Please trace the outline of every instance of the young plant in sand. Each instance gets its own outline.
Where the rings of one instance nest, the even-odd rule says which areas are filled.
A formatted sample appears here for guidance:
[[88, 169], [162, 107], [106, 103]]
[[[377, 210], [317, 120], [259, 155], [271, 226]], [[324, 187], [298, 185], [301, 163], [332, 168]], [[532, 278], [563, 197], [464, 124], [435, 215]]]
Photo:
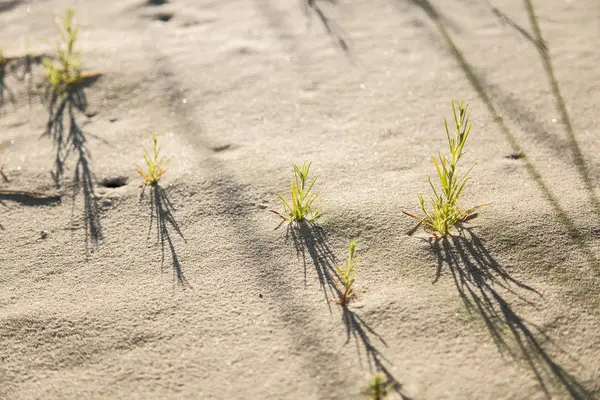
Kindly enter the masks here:
[[288, 222], [298, 222], [311, 221], [319, 217], [321, 211], [312, 207], [318, 195], [312, 191], [313, 186], [317, 179], [316, 176], [309, 185], [308, 182], [308, 175], [312, 163], [307, 163], [305, 161], [301, 167], [293, 163], [294, 173], [294, 178], [291, 183], [291, 201], [288, 203], [281, 194], [276, 194], [282, 202], [284, 209], [282, 213], [272, 210], [271, 211], [275, 213]]
[[420, 208], [426, 216], [422, 218], [405, 211], [403, 213], [424, 224], [426, 229], [432, 232], [435, 236], [440, 235], [444, 238], [448, 236], [452, 227], [458, 223], [464, 221], [472, 214], [474, 210], [485, 205], [478, 206], [468, 209], [463, 209], [458, 203], [459, 198], [466, 184], [470, 178], [469, 175], [474, 165], [461, 175], [457, 165], [464, 154], [464, 147], [471, 130], [469, 119], [470, 114], [467, 110], [467, 105], [459, 101], [451, 101], [452, 106], [456, 132], [451, 136], [445, 117], [444, 120], [450, 153], [450, 159], [438, 152], [438, 158], [431, 156], [442, 188], [437, 190], [429, 176], [429, 182], [433, 191], [432, 206], [430, 210], [426, 207], [424, 196], [419, 194]]
[[44, 57], [42, 63], [46, 69], [46, 73], [45, 77], [48, 82], [49, 88], [54, 94], [61, 94], [71, 90], [83, 79], [80, 63], [80, 52], [74, 50], [79, 30], [79, 25], [74, 25], [73, 21], [75, 13], [70, 7], [62, 18], [62, 24], [56, 23], [56, 28], [61, 37], [62, 42], [56, 42], [56, 47], [58, 55], [58, 60], [56, 61], [50, 58]]
[[158, 144], [158, 136], [155, 134], [152, 135], [152, 155], [149, 155], [148, 151], [142, 145], [144, 156], [144, 161], [146, 165], [146, 170], [145, 172], [138, 166], [135, 171], [141, 176], [144, 182], [144, 189], [147, 185], [152, 186], [157, 184], [166, 171], [167, 162], [164, 157], [160, 155], [160, 148]]
[[382, 400], [386, 398], [393, 385], [390, 383], [388, 383], [384, 376], [379, 372], [377, 372], [364, 388], [363, 393], [371, 400]]
[[334, 266], [340, 280], [334, 282], [340, 294], [338, 299], [334, 299], [343, 307], [346, 307], [354, 298], [356, 295], [355, 290], [353, 286], [355, 278], [355, 271], [358, 261], [358, 256], [356, 256], [356, 249], [357, 241], [350, 241], [348, 245], [349, 253], [342, 269], [339, 265]]

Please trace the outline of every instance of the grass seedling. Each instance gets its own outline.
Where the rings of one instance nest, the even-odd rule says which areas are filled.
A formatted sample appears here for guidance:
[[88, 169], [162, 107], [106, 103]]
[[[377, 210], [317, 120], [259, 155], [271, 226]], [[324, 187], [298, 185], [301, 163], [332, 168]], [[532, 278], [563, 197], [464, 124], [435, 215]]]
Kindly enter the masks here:
[[384, 376], [378, 371], [368, 383], [366, 387], [363, 389], [363, 393], [371, 400], [383, 400], [388, 394], [390, 390], [393, 385], [390, 383], [388, 383]]
[[438, 152], [438, 158], [431, 156], [440, 182], [441, 188], [437, 190], [429, 176], [429, 183], [433, 191], [432, 209], [428, 210], [425, 204], [425, 199], [423, 195], [419, 195], [420, 208], [426, 216], [422, 218], [405, 211], [403, 213], [424, 224], [427, 230], [431, 231], [435, 236], [440, 235], [444, 238], [448, 236], [452, 227], [458, 223], [464, 221], [472, 214], [474, 210], [485, 205], [477, 206], [466, 210], [460, 207], [458, 201], [463, 189], [470, 178], [469, 175], [474, 165], [461, 175], [457, 165], [464, 154], [464, 147], [471, 130], [471, 125], [469, 121], [470, 114], [467, 110], [468, 106], [462, 102], [451, 101], [456, 131], [454, 135], [450, 134], [447, 121], [444, 117], [445, 128], [450, 152], [450, 159]]
[[144, 161], [146, 165], [146, 173], [138, 166], [135, 171], [141, 176], [144, 182], [144, 187], [148, 185], [151, 186], [157, 184], [166, 171], [166, 167], [167, 161], [160, 154], [160, 148], [158, 144], [158, 138], [155, 133], [152, 137], [152, 155], [150, 156], [146, 149], [142, 145], [144, 156]]
[[56, 23], [56, 28], [61, 37], [62, 41], [56, 44], [58, 56], [58, 61], [45, 57], [42, 62], [47, 71], [45, 77], [48, 81], [49, 87], [55, 94], [61, 94], [70, 90], [82, 80], [82, 73], [80, 63], [80, 53], [74, 49], [79, 29], [79, 25], [74, 25], [73, 21], [75, 13], [74, 9], [68, 9], [62, 19], [62, 24]]
[[284, 209], [282, 213], [272, 210], [271, 211], [275, 213], [288, 222], [298, 222], [311, 221], [319, 217], [320, 213], [320, 209], [314, 209], [313, 205], [318, 195], [312, 191], [313, 186], [317, 179], [316, 176], [309, 185], [308, 183], [308, 176], [311, 164], [304, 162], [301, 167], [293, 163], [294, 173], [294, 178], [291, 183], [291, 201], [288, 203], [281, 194], [276, 194], [282, 202]]
[[355, 253], [357, 243], [354, 241], [350, 241], [348, 245], [349, 253], [345, 261], [343, 269], [336, 265], [335, 268], [339, 278], [339, 281], [334, 281], [340, 294], [338, 299], [335, 300], [343, 307], [346, 307], [351, 300], [356, 296], [355, 290], [353, 286], [355, 278], [355, 270], [358, 261], [358, 257]]

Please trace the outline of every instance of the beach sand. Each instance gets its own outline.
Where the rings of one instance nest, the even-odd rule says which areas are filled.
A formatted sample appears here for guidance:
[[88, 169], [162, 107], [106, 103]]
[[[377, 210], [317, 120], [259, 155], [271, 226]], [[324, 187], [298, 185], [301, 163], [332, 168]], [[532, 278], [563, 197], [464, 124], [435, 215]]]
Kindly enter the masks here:
[[[253, 0], [124, 0], [120, 1], [4, 0], [0, 2], [0, 46], [10, 58], [3, 77], [4, 94], [0, 117], [3, 175], [0, 193], [0, 399], [361, 399], [361, 390], [377, 370], [396, 386], [389, 398], [426, 399], [600, 399], [600, 143], [597, 139], [600, 96], [600, 2], [593, 0], [533, 2], [534, 20], [525, 1], [424, 0], [316, 1], [317, 8], [304, 8], [301, 1]], [[473, 125], [462, 162], [463, 170], [476, 163], [461, 200], [465, 207], [490, 203], [449, 239], [437, 239], [420, 229], [407, 236], [416, 222], [401, 212], [418, 213], [418, 193], [429, 195], [428, 177], [436, 173], [430, 156], [447, 147], [443, 118], [452, 119], [451, 99], [468, 101]], [[57, 114], [65, 120], [62, 148], [47, 130], [49, 118], [56, 133], [61, 119], [43, 100], [43, 68], [37, 55], [56, 53], [52, 43], [58, 36], [52, 19], [75, 7], [83, 69], [96, 74]], [[277, 192], [288, 197], [293, 164], [310, 161], [322, 214], [314, 226], [290, 227], [269, 210], [282, 210]], [[348, 240], [358, 240], [357, 298], [345, 312], [334, 301], [333, 266], [345, 259]], [[148, 147], [155, 132], [169, 165], [157, 189], [145, 188], [135, 170], [143, 162], [141, 145]], [[28, 51], [32, 71], [24, 74]]]

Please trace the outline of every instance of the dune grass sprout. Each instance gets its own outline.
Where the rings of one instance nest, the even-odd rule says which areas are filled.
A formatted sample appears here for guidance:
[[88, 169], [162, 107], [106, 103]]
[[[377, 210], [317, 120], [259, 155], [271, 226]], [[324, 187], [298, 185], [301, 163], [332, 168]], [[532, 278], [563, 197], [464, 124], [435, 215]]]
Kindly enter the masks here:
[[451, 228], [471, 216], [474, 210], [485, 205], [478, 206], [468, 209], [463, 209], [459, 204], [459, 198], [466, 184], [470, 179], [469, 175], [474, 165], [469, 168], [466, 172], [461, 174], [458, 164], [464, 154], [464, 147], [471, 131], [472, 126], [469, 122], [470, 115], [467, 105], [460, 101], [452, 101], [455, 133], [451, 135], [447, 120], [444, 118], [445, 127], [450, 153], [449, 159], [439, 151], [437, 159], [433, 154], [432, 159], [441, 186], [438, 190], [429, 176], [429, 183], [433, 193], [431, 201], [431, 209], [427, 208], [424, 196], [420, 193], [419, 198], [420, 209], [426, 215], [422, 218], [405, 211], [403, 213], [424, 224], [427, 230], [433, 231], [434, 235], [438, 234], [446, 238], [450, 233]]
[[294, 178], [291, 183], [291, 201], [287, 202], [281, 194], [277, 194], [283, 205], [284, 209], [282, 213], [272, 210], [272, 211], [288, 222], [296, 222], [300, 223], [306, 221], [312, 221], [319, 217], [321, 210], [313, 208], [318, 195], [312, 191], [314, 185], [317, 179], [317, 176], [309, 183], [308, 176], [310, 169], [312, 163], [308, 163], [304, 162], [301, 166], [294, 164]]
[[145, 185], [149, 185], [151, 186], [157, 184], [166, 171], [167, 162], [164, 157], [160, 155], [161, 150], [158, 141], [158, 137], [155, 133], [152, 137], [152, 154], [150, 155], [146, 149], [142, 145], [144, 160], [146, 167], [145, 172], [139, 165], [136, 169], [136, 171], [142, 178]]
[[75, 45], [79, 31], [79, 25], [74, 24], [75, 10], [69, 8], [61, 20], [61, 24], [56, 21], [56, 28], [61, 37], [62, 41], [56, 43], [56, 47], [59, 60], [54, 60], [45, 56], [41, 61], [46, 69], [45, 77], [53, 93], [57, 94], [61, 94], [70, 90], [82, 80], [82, 73], [80, 59], [80, 52], [75, 50]]
[[356, 254], [356, 250], [357, 242], [353, 240], [349, 242], [348, 247], [348, 256], [347, 256], [343, 267], [336, 265], [335, 269], [339, 277], [339, 281], [334, 281], [340, 294], [338, 299], [335, 300], [343, 307], [345, 307], [355, 298], [356, 294], [354, 286], [355, 275], [355, 271], [358, 261], [358, 257]]
[[363, 393], [371, 400], [382, 400], [386, 398], [393, 385], [387, 382], [386, 378], [379, 372], [377, 372], [364, 388]]

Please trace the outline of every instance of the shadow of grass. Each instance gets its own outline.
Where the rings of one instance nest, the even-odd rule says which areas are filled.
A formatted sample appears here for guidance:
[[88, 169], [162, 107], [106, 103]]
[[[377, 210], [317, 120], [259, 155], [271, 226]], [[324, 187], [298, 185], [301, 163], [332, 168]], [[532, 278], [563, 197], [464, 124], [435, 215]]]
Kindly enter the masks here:
[[6, 100], [5, 100], [8, 95], [8, 100], [14, 105], [16, 101], [14, 93], [6, 83], [6, 77], [9, 65], [9, 61], [0, 54], [0, 110], [5, 106]]
[[86, 146], [86, 136], [77, 123], [77, 112], [84, 113], [87, 108], [87, 100], [84, 90], [96, 81], [98, 76], [85, 78], [77, 85], [62, 93], [57, 93], [48, 88], [44, 96], [47, 102], [49, 114], [45, 134], [51, 138], [56, 149], [53, 176], [56, 186], [60, 187], [64, 177], [64, 163], [73, 152], [76, 158], [73, 193], [73, 208], [78, 194], [82, 192], [84, 205], [83, 216], [85, 227], [85, 238], [86, 252], [89, 251], [89, 244], [97, 245], [102, 238], [102, 230], [99, 213], [98, 201], [94, 191], [94, 177], [90, 167], [89, 158], [90, 156]]
[[515, 280], [498, 263], [487, 250], [482, 242], [472, 230], [461, 227], [459, 235], [444, 239], [429, 239], [433, 251], [437, 258], [437, 270], [435, 282], [439, 277], [445, 264], [448, 268], [460, 297], [467, 311], [476, 315], [484, 322], [489, 333], [501, 353], [507, 353], [516, 361], [523, 359], [535, 377], [546, 398], [552, 398], [549, 388], [550, 383], [560, 386], [574, 399], [592, 399], [585, 387], [553, 360], [540, 343], [551, 341], [540, 328], [522, 319], [498, 291], [503, 290], [515, 295], [521, 300], [527, 301], [517, 293], [523, 291], [538, 293], [533, 288]]
[[556, 106], [559, 112], [568, 137], [568, 146], [572, 154], [573, 160], [580, 176], [583, 181], [584, 187], [588, 194], [589, 199], [597, 215], [600, 216], [600, 201], [594, 192], [594, 185], [590, 176], [590, 172], [586, 164], [585, 158], [577, 141], [565, 101], [556, 78], [548, 48], [543, 38], [534, 9], [531, 0], [524, 0], [525, 5], [535, 38], [534, 43], [542, 60], [543, 65], [556, 102]]
[[[303, 1], [304, 11], [308, 18], [308, 22], [310, 25], [310, 15], [311, 11], [315, 13], [320, 21], [323, 25], [329, 35], [335, 40], [338, 45], [347, 56], [351, 55], [350, 54], [349, 47], [347, 41], [344, 37], [343, 33], [340, 27], [331, 20], [325, 13], [318, 4], [316, 0], [307, 0]], [[335, 3], [333, 0], [329, 2]]]
[[483, 102], [512, 149], [513, 154], [519, 154], [526, 170], [538, 187], [543, 196], [553, 209], [554, 213], [575, 243], [580, 249], [591, 266], [595, 275], [600, 275], [600, 265], [596, 257], [584, 239], [583, 235], [572, 219], [563, 208], [555, 195], [551, 192], [542, 176], [523, 149], [498, 112], [480, 79], [455, 43], [442, 22], [439, 13], [428, 0], [402, 0], [421, 8], [430, 19], [435, 23], [451, 54], [456, 60], [470, 84]]
[[27, 55], [16, 57], [8, 57], [0, 58], [0, 109], [2, 109], [5, 104], [5, 96], [7, 95], [10, 102], [14, 105], [16, 102], [16, 98], [14, 93], [6, 83], [6, 78], [9, 74], [14, 77], [19, 81], [26, 83], [28, 102], [29, 107], [31, 108], [31, 102], [33, 95], [33, 66], [41, 64], [42, 62], [43, 55], [39, 55], [25, 54]]
[[355, 340], [357, 353], [362, 364], [362, 357], [361, 344], [364, 349], [368, 365], [369, 371], [374, 372], [381, 372], [386, 378], [386, 386], [391, 385], [394, 391], [405, 400], [411, 399], [402, 393], [402, 385], [393, 375], [387, 366], [388, 361], [381, 352], [374, 344], [372, 338], [377, 340], [385, 347], [389, 347], [384, 339], [379, 335], [356, 313], [347, 307], [342, 307], [342, 317], [346, 331], [346, 344], [348, 344], [352, 338]]
[[306, 221], [299, 223], [292, 223], [288, 224], [286, 234], [286, 240], [292, 239], [298, 256], [302, 256], [304, 272], [304, 278], [305, 286], [307, 283], [307, 263], [306, 254], [307, 252], [318, 276], [319, 282], [331, 313], [330, 299], [339, 297], [340, 293], [339, 290], [335, 284], [334, 279], [339, 278], [335, 269], [336, 259], [329, 245], [326, 233], [324, 229], [315, 223]]
[[[261, 231], [261, 226], [253, 222], [252, 216], [255, 208], [255, 201], [247, 195], [252, 187], [240, 183], [234, 174], [220, 172], [213, 190], [206, 194], [216, 204], [224, 207], [222, 211], [227, 217], [232, 240], [236, 240], [243, 245], [240, 249], [245, 257], [249, 257], [253, 263], [261, 267], [248, 275], [248, 279], [254, 280], [264, 290], [273, 295], [276, 301], [279, 318], [284, 321], [292, 350], [306, 355], [306, 364], [301, 367], [314, 381], [318, 386], [319, 398], [330, 398], [338, 383], [318, 379], [322, 376], [339, 377], [343, 379], [345, 374], [340, 372], [340, 357], [326, 345], [326, 335], [322, 335], [320, 329], [316, 329], [310, 309], [303, 304], [303, 297], [295, 296], [293, 283], [282, 270], [275, 269], [264, 260], [271, 260], [273, 252], [280, 248], [280, 244], [270, 244], [256, 233]], [[292, 234], [296, 235], [295, 244], [297, 251], [303, 255], [306, 283], [306, 251], [312, 259], [320, 260], [319, 253], [329, 254], [325, 269], [330, 280], [323, 280], [324, 292], [327, 297], [327, 290], [336, 291], [333, 287], [331, 267], [335, 262], [324, 235], [322, 228], [314, 228], [311, 235], [305, 230], [306, 238], [299, 237], [300, 232], [294, 231], [294, 227], [288, 226], [288, 239]], [[194, 115], [186, 108], [170, 106], [173, 114], [189, 124], [190, 131], [201, 132], [202, 128], [191, 122]], [[194, 145], [210, 150], [214, 145], [200, 135], [191, 136]], [[168, 79], [164, 88], [165, 92], [175, 92], [183, 90], [181, 83], [174, 79]], [[211, 169], [215, 171], [227, 171], [227, 166], [217, 159], [209, 158]], [[171, 72], [170, 63], [158, 66], [167, 72]], [[170, 77], [175, 74], [165, 74]], [[310, 225], [307, 230], [311, 231]]]
[[[150, 194], [150, 220], [147, 238], [149, 240], [153, 227], [156, 229], [156, 243], [160, 244], [161, 252], [161, 269], [164, 269], [165, 253], [165, 247], [168, 247], [174, 274], [178, 284], [188, 288], [189, 285], [185, 277], [171, 237], [171, 229], [185, 241], [186, 241], [173, 214], [174, 208], [170, 200], [166, 191], [157, 183], [149, 186]], [[140, 197], [142, 200], [145, 190], [145, 186]]]
[[[335, 269], [336, 259], [328, 243], [328, 239], [324, 228], [312, 222], [306, 222], [287, 224], [286, 241], [291, 237], [298, 256], [302, 256], [304, 271], [304, 279], [306, 285], [307, 265], [307, 253], [317, 273], [326, 303], [331, 313], [331, 300], [339, 298], [341, 294], [340, 289], [335, 283], [340, 281], [339, 275]], [[346, 345], [354, 338], [356, 347], [359, 358], [362, 362], [363, 347], [366, 355], [369, 370], [383, 373], [387, 381], [403, 399], [409, 399], [401, 391], [402, 386], [385, 365], [386, 360], [383, 355], [373, 343], [372, 336], [380, 341], [383, 346], [387, 347], [386, 342], [358, 315], [347, 307], [342, 307], [342, 318], [346, 331]]]
[[7, 0], [7, 1], [0, 3], [0, 12], [6, 12], [11, 10], [16, 7], [22, 3], [22, 0]]
[[536, 45], [536, 40], [532, 37], [530, 33], [528, 32], [521, 26], [511, 18], [500, 10], [488, 2], [487, 2], [490, 9], [494, 16], [499, 19], [502, 23], [506, 24], [515, 30], [523, 37], [532, 43]]

